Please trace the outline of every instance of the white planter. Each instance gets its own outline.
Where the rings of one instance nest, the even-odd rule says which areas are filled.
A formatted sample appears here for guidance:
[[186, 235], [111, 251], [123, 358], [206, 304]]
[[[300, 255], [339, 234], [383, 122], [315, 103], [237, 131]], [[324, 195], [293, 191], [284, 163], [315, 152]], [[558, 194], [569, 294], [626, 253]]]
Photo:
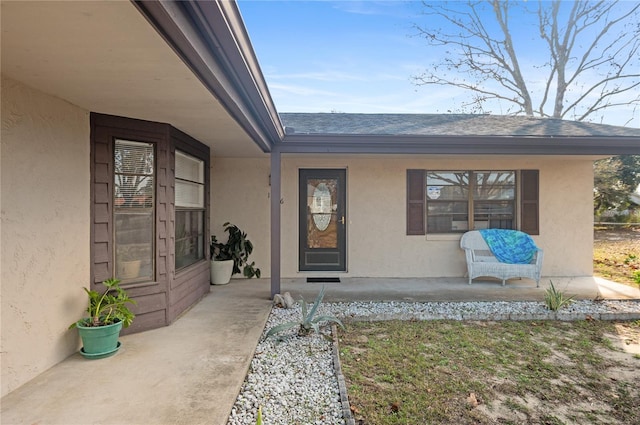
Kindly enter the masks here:
[[230, 281], [233, 270], [234, 260], [224, 260], [222, 261], [210, 261], [210, 278], [211, 284], [221, 285], [226, 284]]

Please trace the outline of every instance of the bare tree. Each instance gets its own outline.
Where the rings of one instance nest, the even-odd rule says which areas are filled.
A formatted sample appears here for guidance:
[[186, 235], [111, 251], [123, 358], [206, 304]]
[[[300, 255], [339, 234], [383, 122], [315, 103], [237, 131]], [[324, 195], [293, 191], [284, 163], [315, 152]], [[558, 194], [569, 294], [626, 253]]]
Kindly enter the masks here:
[[[631, 106], [630, 111], [640, 106], [640, 3], [611, 1], [540, 1], [535, 8], [526, 2], [510, 2], [506, 0], [470, 0], [466, 2], [422, 2], [427, 23], [413, 26], [430, 46], [445, 47], [444, 55], [423, 73], [413, 77], [415, 85], [438, 85], [454, 87], [470, 91], [471, 100], [462, 107], [484, 112], [496, 101], [509, 105], [506, 113], [579, 120], [593, 120], [605, 109], [622, 105]], [[526, 55], [539, 49], [544, 53], [545, 59], [532, 65]], [[528, 24], [531, 28], [528, 40], [522, 39], [523, 29]]]

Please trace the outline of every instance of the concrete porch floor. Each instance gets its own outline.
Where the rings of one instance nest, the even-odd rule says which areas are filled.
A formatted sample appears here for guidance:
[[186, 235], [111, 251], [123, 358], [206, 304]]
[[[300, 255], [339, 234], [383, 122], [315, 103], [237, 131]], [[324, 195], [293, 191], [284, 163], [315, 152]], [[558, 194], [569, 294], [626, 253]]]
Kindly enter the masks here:
[[[238, 280], [227, 285], [212, 287], [210, 293], [169, 327], [121, 337], [122, 347], [114, 357], [98, 360], [86, 360], [76, 353], [1, 399], [0, 422], [4, 425], [22, 424], [101, 425], [146, 424], [224, 424], [242, 384], [271, 307], [269, 279]], [[339, 283], [327, 283], [326, 302], [347, 301], [499, 301], [542, 300], [550, 278], [543, 278], [540, 289], [530, 280], [512, 280], [504, 287], [497, 281], [479, 279], [470, 286], [461, 278], [416, 279], [348, 278]], [[640, 290], [597, 278], [551, 278], [557, 288], [579, 299], [640, 299]], [[313, 300], [323, 284], [311, 284], [302, 279], [282, 279], [282, 292], [289, 291], [295, 299]]]

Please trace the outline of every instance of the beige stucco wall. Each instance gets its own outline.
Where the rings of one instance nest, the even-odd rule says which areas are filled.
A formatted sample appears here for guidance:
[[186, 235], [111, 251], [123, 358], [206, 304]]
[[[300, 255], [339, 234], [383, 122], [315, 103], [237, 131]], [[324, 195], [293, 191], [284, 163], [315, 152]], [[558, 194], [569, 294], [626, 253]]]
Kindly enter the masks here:
[[[254, 250], [250, 258], [261, 271], [263, 277], [270, 275], [270, 190], [269, 182], [270, 168], [270, 159], [217, 158], [212, 151], [211, 164], [211, 232], [220, 240], [226, 241], [228, 235], [223, 231], [223, 223], [231, 222], [247, 233], [249, 240], [254, 244]], [[234, 278], [242, 278], [242, 275], [235, 275]]]
[[[468, 159], [422, 157], [376, 156], [361, 158], [353, 156], [312, 158], [312, 157], [284, 157], [282, 163], [282, 277], [297, 277], [309, 275], [298, 271], [298, 169], [303, 168], [347, 168], [347, 254], [348, 272], [340, 275], [354, 277], [421, 277], [463, 276], [465, 271], [464, 256], [459, 247], [459, 235], [406, 236], [406, 170], [410, 168], [447, 170], [468, 169], [540, 169], [540, 235], [533, 238], [545, 251], [543, 274], [547, 276], [582, 276], [592, 274], [592, 194], [593, 180], [592, 159], [541, 157], [521, 158], [515, 157]], [[228, 220], [245, 223], [256, 246], [254, 258], [269, 276], [269, 209], [268, 188], [264, 181], [269, 172], [269, 160], [251, 160], [216, 158], [213, 162], [212, 182], [214, 226]]]
[[12, 80], [2, 78], [1, 206], [2, 210], [1, 245], [1, 347], [2, 395], [6, 394], [65, 358], [80, 348], [76, 330], [67, 330], [70, 323], [80, 317], [86, 305], [86, 297], [81, 289], [89, 283], [89, 178], [89, 113], [66, 102], [30, 88]]

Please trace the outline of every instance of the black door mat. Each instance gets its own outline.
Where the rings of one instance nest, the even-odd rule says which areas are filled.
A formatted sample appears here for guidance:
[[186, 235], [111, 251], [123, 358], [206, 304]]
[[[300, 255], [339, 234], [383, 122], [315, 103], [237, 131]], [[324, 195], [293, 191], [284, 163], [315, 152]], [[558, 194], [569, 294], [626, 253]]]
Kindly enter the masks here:
[[336, 277], [308, 277], [307, 279], [307, 283], [340, 283], [340, 278]]

